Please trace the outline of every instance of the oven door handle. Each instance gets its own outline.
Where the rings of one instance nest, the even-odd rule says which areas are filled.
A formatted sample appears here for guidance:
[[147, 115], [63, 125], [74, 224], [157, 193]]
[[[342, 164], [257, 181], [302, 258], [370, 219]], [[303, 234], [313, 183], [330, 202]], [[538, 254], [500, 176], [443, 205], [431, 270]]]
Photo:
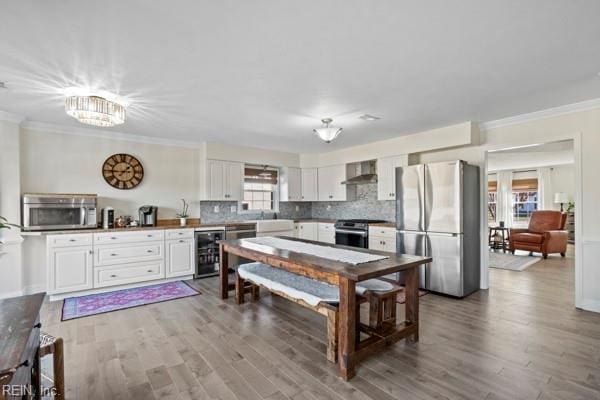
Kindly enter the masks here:
[[337, 233], [348, 234], [356, 235], [364, 237], [368, 236], [368, 232], [364, 232], [358, 231], [348, 230], [336, 229], [335, 231], [336, 235]]

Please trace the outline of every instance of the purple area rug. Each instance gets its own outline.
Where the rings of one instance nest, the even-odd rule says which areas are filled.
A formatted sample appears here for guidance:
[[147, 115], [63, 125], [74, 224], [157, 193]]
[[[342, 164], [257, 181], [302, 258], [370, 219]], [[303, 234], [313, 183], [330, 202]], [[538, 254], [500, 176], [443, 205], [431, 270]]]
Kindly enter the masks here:
[[79, 297], [68, 298], [64, 300], [62, 312], [62, 321], [124, 309], [197, 295], [200, 293], [182, 281], [171, 282], [135, 288], [120, 290], [105, 293], [88, 295]]

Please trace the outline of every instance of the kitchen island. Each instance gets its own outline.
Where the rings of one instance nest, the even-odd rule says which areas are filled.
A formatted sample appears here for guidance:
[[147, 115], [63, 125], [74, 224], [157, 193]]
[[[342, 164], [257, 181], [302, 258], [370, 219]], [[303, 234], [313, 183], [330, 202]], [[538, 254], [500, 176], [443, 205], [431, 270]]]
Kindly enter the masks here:
[[[305, 243], [331, 249], [343, 249], [371, 255], [386, 256], [380, 260], [355, 264], [337, 261], [307, 253], [291, 251], [287, 248], [257, 243], [251, 239], [220, 241], [220, 295], [222, 299], [228, 299], [229, 291], [234, 289], [235, 285], [229, 282], [229, 272], [228, 253], [239, 256], [317, 280], [338, 286], [339, 290], [338, 354], [339, 374], [345, 380], [351, 379], [355, 374], [355, 366], [364, 358], [401, 339], [412, 337], [413, 341], [418, 341], [419, 329], [419, 311], [418, 298], [419, 266], [431, 262], [431, 258], [353, 248], [300, 239], [285, 238], [288, 242]], [[357, 303], [356, 286], [358, 282], [380, 277], [401, 271], [405, 273], [405, 292], [406, 296], [405, 309], [405, 320], [385, 335], [373, 335], [364, 341], [357, 340]]]

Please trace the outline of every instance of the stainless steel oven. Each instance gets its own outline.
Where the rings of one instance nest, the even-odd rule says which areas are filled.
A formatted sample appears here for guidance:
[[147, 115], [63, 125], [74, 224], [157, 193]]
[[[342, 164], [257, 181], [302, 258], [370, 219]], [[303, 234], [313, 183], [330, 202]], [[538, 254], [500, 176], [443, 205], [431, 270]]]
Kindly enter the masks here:
[[24, 194], [22, 198], [22, 222], [23, 230], [30, 231], [62, 230], [77, 229], [89, 229], [97, 227], [97, 195], [89, 194]]
[[369, 223], [384, 222], [379, 220], [357, 219], [350, 219], [346, 220], [338, 220], [335, 224], [335, 244], [361, 248], [368, 248], [368, 227]]

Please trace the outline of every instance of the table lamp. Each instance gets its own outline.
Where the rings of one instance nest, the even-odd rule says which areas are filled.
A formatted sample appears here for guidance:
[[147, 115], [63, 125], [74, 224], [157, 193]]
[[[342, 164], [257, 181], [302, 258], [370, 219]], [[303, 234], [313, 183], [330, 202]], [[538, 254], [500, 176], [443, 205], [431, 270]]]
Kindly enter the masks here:
[[568, 195], [566, 193], [562, 192], [559, 192], [554, 194], [554, 203], [556, 204], [560, 204], [561, 206], [561, 212], [565, 211], [563, 209], [564, 203], [568, 203], [569, 199]]

